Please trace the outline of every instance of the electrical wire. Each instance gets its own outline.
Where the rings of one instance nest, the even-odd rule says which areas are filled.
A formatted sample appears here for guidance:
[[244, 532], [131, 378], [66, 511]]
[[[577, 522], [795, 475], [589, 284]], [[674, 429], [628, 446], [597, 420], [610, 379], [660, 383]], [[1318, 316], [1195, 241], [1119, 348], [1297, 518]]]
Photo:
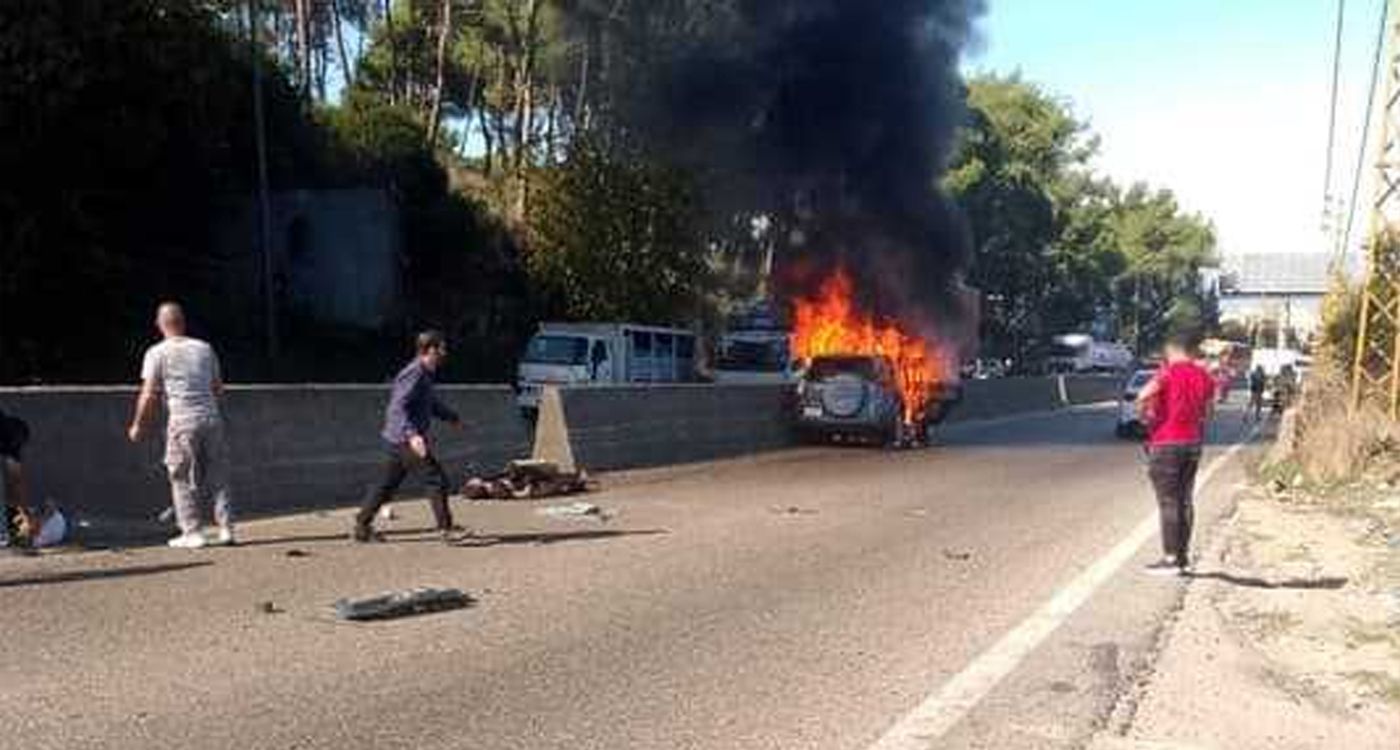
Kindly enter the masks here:
[[1326, 162], [1323, 187], [1323, 211], [1325, 216], [1331, 209], [1331, 198], [1332, 176], [1334, 164], [1335, 138], [1339, 90], [1340, 63], [1346, 2], [1342, 0], [1337, 0], [1337, 12], [1332, 64], [1332, 75], [1329, 102], [1329, 117], [1326, 146]]
[[1369, 133], [1373, 116], [1376, 93], [1382, 62], [1389, 8], [1390, 3], [1386, 0], [1381, 3], [1382, 6], [1373, 55], [1372, 69], [1369, 86], [1361, 139], [1356, 160], [1352, 186], [1346, 216], [1346, 224], [1340, 245], [1334, 250], [1334, 267], [1340, 269], [1344, 268], [1352, 234], [1361, 177], [1364, 167], [1364, 161], [1370, 138]]

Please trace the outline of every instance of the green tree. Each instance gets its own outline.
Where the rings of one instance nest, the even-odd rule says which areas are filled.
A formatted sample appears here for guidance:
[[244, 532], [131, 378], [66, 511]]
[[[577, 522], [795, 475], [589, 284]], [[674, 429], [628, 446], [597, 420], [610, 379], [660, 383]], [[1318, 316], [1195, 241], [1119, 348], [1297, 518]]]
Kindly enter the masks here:
[[690, 178], [678, 170], [608, 153], [585, 141], [577, 146], [563, 165], [545, 171], [539, 176], [540, 192], [533, 206], [527, 264], [533, 283], [552, 299], [558, 311], [574, 319], [688, 323], [701, 313], [707, 276], [707, 254], [698, 195]]
[[[151, 301], [175, 292], [196, 308], [223, 304], [219, 260], [207, 255], [209, 221], [221, 197], [250, 194], [254, 171], [251, 78], [246, 48], [206, 4], [189, 0], [138, 2], [16, 0], [0, 4], [0, 303], [0, 379], [127, 379], [132, 346], [147, 335]], [[287, 81], [270, 65], [265, 88], [268, 130], [278, 134], [268, 154], [273, 184], [321, 180], [321, 142]], [[249, 321], [201, 318], [235, 348], [248, 339]]]
[[[943, 183], [965, 209], [972, 230], [974, 257], [970, 281], [984, 293], [983, 340], [995, 354], [1021, 354], [1029, 341], [1070, 316], [1063, 309], [1065, 302], [1085, 304], [1078, 290], [1061, 288], [1056, 281], [1102, 263], [1095, 255], [1080, 253], [1081, 245], [1060, 242], [1066, 230], [1074, 240], [1096, 247], [1100, 222], [1094, 222], [1092, 212], [1102, 207], [1088, 187], [1073, 184], [1070, 178], [1092, 152], [1092, 143], [1084, 141], [1084, 127], [1071, 116], [1066, 107], [1018, 77], [979, 76], [968, 82], [968, 122], [961, 132], [959, 148]], [[1080, 216], [1066, 216], [1066, 206], [1080, 202], [1086, 211]], [[1046, 303], [1056, 300], [1061, 308], [1052, 311]]]
[[1203, 331], [1214, 327], [1209, 302], [1202, 295], [1200, 270], [1216, 262], [1214, 229], [1199, 216], [1182, 213], [1172, 193], [1166, 190], [1153, 191], [1138, 183], [1116, 200], [1112, 227], [1120, 250], [1127, 262], [1127, 269], [1116, 281], [1120, 326], [1141, 353], [1153, 350], [1172, 331], [1188, 328]]
[[1022, 356], [1032, 342], [1065, 331], [1109, 327], [1144, 350], [1156, 345], [1171, 329], [1187, 327], [1208, 328], [1214, 324], [1214, 303], [1200, 292], [1200, 270], [1214, 262], [1214, 231], [1201, 217], [1182, 212], [1169, 191], [1153, 191], [1139, 184], [1125, 191], [1093, 173], [1088, 165], [1098, 141], [1064, 104], [1017, 76], [984, 75], [968, 81], [968, 117], [945, 185], [966, 210], [974, 240], [972, 283], [984, 293], [983, 346], [993, 353]]

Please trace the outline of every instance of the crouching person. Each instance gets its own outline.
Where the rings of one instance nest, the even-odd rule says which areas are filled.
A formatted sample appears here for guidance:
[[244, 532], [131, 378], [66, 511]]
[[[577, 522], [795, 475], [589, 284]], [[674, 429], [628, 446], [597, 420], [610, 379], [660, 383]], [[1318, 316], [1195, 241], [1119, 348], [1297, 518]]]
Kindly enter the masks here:
[[22, 451], [30, 436], [29, 427], [24, 421], [0, 411], [0, 499], [4, 499], [0, 506], [0, 553], [23, 554], [26, 548], [13, 530], [34, 528], [35, 523], [29, 509], [26, 480], [22, 458]]
[[[156, 324], [163, 339], [145, 352], [141, 373], [142, 385], [127, 437], [133, 442], [139, 441], [153, 416], [157, 398], [163, 395], [167, 413], [167, 428], [165, 458], [175, 513], [181, 534], [168, 542], [170, 547], [197, 548], [211, 544], [230, 545], [235, 543], [226, 438], [218, 400], [223, 388], [218, 358], [209, 343], [187, 336], [185, 316], [178, 304], [166, 303], [158, 308]], [[212, 499], [217, 535], [206, 536], [201, 518], [201, 503]]]

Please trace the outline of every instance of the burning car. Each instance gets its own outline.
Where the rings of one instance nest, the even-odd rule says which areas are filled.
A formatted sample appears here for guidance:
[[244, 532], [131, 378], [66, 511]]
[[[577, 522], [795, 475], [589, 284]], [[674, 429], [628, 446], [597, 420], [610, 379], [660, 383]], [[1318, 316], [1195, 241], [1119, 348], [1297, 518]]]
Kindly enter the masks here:
[[896, 383], [893, 363], [886, 357], [878, 355], [831, 355], [818, 357], [811, 361], [798, 385], [799, 412], [797, 416], [799, 429], [810, 439], [826, 440], [834, 436], [863, 438], [893, 445], [899, 440], [903, 414], [903, 403]]
[[807, 365], [798, 386], [797, 428], [810, 437], [828, 438], [833, 436], [874, 438], [888, 445], [926, 442], [930, 426], [941, 422], [960, 395], [956, 368], [946, 366], [935, 344], [927, 338], [913, 334], [897, 321], [881, 320], [856, 309], [851, 279], [839, 270], [824, 282], [815, 298], [795, 300], [790, 350]]

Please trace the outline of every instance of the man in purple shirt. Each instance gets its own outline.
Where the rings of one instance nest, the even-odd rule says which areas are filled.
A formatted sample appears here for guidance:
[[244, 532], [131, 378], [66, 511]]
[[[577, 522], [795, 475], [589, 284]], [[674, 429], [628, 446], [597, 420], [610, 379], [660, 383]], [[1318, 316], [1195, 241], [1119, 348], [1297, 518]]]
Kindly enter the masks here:
[[423, 469], [431, 492], [430, 503], [438, 530], [446, 541], [451, 541], [458, 527], [454, 526], [448, 501], [450, 480], [434, 454], [429, 439], [430, 422], [435, 418], [460, 426], [461, 420], [457, 414], [438, 400], [434, 393], [434, 376], [447, 354], [446, 342], [440, 332], [430, 330], [419, 334], [416, 341], [417, 356], [398, 373], [394, 380], [381, 434], [386, 450], [382, 481], [368, 496], [358, 512], [351, 538], [358, 542], [378, 541], [372, 529], [374, 517], [381, 507], [388, 502], [412, 469]]

